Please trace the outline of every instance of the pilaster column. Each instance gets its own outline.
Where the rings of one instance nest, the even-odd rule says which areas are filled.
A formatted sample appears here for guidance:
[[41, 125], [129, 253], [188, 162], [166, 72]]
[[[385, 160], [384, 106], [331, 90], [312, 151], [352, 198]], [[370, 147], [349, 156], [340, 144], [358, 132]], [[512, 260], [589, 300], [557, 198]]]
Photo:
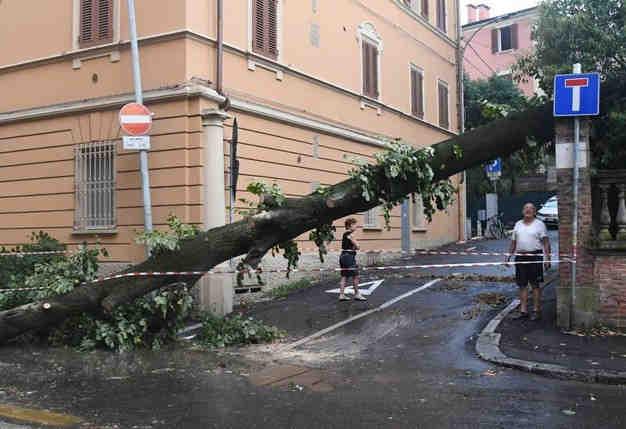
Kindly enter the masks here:
[[204, 181], [203, 188], [204, 205], [203, 210], [203, 221], [205, 230], [225, 224], [226, 203], [225, 202], [224, 159], [224, 138], [223, 121], [229, 117], [226, 113], [220, 110], [203, 111], [202, 118], [203, 131], [202, 135], [203, 149], [203, 177]]

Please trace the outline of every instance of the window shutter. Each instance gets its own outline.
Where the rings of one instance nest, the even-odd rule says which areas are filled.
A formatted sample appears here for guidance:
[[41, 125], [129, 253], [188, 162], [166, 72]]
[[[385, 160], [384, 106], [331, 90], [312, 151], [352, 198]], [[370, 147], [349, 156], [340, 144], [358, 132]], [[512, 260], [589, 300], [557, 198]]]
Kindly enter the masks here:
[[445, 32], [447, 31], [446, 24], [446, 0], [438, 0], [437, 5], [437, 26], [440, 30]]
[[370, 44], [370, 50], [371, 52], [370, 57], [372, 82], [371, 83], [371, 96], [374, 98], [378, 98], [379, 94], [378, 77], [378, 50], [376, 46]]
[[492, 53], [494, 53], [498, 52], [499, 48], [498, 43], [499, 33], [498, 29], [492, 29], [491, 34], [491, 43]]
[[99, 41], [112, 40], [112, 19], [113, 15], [112, 8], [112, 0], [98, 0], [98, 8], [97, 12], [98, 16], [97, 20], [98, 36]]
[[79, 42], [81, 46], [88, 46], [101, 43], [111, 42], [113, 38], [113, 29], [112, 25], [113, 17], [113, 0], [81, 0], [80, 5], [80, 23], [79, 21], [80, 31]]
[[278, 7], [277, 0], [253, 0], [253, 23], [252, 34], [253, 38], [252, 43], [253, 51], [274, 59], [278, 58]]
[[449, 128], [448, 113], [448, 90], [447, 86], [440, 82], [438, 85], [439, 111], [439, 125], [443, 128]]
[[369, 56], [370, 52], [369, 48], [369, 44], [363, 40], [362, 45], [362, 63], [363, 85], [363, 94], [368, 95], [370, 94], [370, 83], [371, 79], [370, 74], [370, 69], [369, 62], [370, 64]]
[[91, 43], [94, 38], [94, 19], [93, 0], [81, 0], [80, 7], [80, 38], [79, 40], [81, 44]]
[[378, 87], [378, 50], [376, 46], [365, 40], [362, 41], [362, 50], [363, 62], [362, 66], [363, 70], [363, 94], [372, 98], [377, 98], [379, 94]]
[[412, 94], [411, 92], [412, 100], [412, 114], [415, 116], [423, 119], [424, 114], [423, 97], [423, 78], [421, 73], [417, 70], [411, 70], [411, 76]]
[[416, 116], [418, 115], [418, 109], [417, 102], [418, 104], [417, 93], [417, 71], [415, 70], [411, 70], [411, 110], [413, 115]]
[[511, 27], [511, 48], [514, 50], [518, 49], [518, 36], [519, 28], [518, 24], [512, 24]]
[[277, 0], [267, 0], [268, 9], [267, 12], [267, 54], [271, 57], [275, 59], [278, 57], [278, 37], [277, 33], [278, 27], [278, 21]]
[[264, 39], [265, 31], [264, 13], [265, 9], [265, 0], [254, 0], [253, 5], [253, 46], [253, 50], [258, 52], [263, 53], [265, 49]]
[[422, 0], [421, 5], [421, 13], [424, 18], [428, 19], [429, 15], [429, 0]]

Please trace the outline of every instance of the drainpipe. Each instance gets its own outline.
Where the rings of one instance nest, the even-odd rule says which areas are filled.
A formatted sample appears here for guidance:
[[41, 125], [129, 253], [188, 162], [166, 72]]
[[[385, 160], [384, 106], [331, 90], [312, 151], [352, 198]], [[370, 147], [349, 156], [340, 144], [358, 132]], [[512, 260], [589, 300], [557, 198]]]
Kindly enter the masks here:
[[[461, 46], [462, 34], [462, 30], [460, 12], [460, 2], [456, 2], [457, 40], [456, 60], [457, 62], [457, 94], [458, 98], [457, 109], [457, 114], [460, 134], [465, 133], [465, 115], [464, 92], [464, 83], [463, 78], [464, 70], [463, 65], [464, 53]], [[466, 207], [463, 209], [459, 204], [459, 240], [466, 240], [468, 236], [466, 229], [466, 213], [467, 207], [466, 182], [466, 173], [464, 170], [461, 174], [460, 184], [462, 185], [465, 195], [465, 201], [463, 201]]]
[[217, 0], [217, 47], [216, 70], [216, 90], [218, 94], [223, 95], [223, 0]]

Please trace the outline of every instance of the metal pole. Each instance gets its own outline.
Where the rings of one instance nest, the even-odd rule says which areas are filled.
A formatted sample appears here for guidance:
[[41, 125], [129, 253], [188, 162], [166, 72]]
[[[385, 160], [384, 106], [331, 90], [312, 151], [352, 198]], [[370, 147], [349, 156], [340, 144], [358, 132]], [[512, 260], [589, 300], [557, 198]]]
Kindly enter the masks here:
[[[572, 252], [571, 275], [571, 299], [570, 322], [570, 326], [573, 326], [576, 300], [577, 245], [578, 237], [578, 184], [579, 180], [578, 159], [578, 153], [580, 137], [580, 121], [578, 117], [574, 117], [574, 138], [573, 161], [573, 181], [572, 185], [573, 197], [572, 232]], [[581, 63], [576, 63], [573, 67], [573, 74], [581, 73]]]
[[[135, 10], [134, 0], [127, 0], [130, 38], [132, 62], [133, 74], [135, 93], [135, 99], [138, 104], [143, 104], [140, 64], [137, 38]], [[144, 229], [149, 232], [153, 230], [152, 217], [149, 174], [148, 159], [148, 154], [146, 150], [140, 150], [140, 167], [142, 182], [142, 191], [144, 211]]]

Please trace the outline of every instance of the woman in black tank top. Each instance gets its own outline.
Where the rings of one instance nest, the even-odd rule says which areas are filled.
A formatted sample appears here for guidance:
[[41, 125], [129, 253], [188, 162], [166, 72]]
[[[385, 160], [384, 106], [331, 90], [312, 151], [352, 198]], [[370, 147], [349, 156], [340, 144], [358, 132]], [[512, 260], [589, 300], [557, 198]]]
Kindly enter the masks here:
[[351, 300], [344, 293], [347, 281], [351, 277], [353, 281], [354, 299], [361, 301], [367, 300], [359, 293], [358, 288], [359, 281], [358, 266], [356, 262], [356, 253], [359, 247], [357, 242], [352, 236], [356, 230], [357, 222], [355, 218], [348, 218], [345, 222], [346, 232], [344, 232], [342, 239], [342, 251], [340, 256], [341, 278], [339, 300], [344, 301]]

